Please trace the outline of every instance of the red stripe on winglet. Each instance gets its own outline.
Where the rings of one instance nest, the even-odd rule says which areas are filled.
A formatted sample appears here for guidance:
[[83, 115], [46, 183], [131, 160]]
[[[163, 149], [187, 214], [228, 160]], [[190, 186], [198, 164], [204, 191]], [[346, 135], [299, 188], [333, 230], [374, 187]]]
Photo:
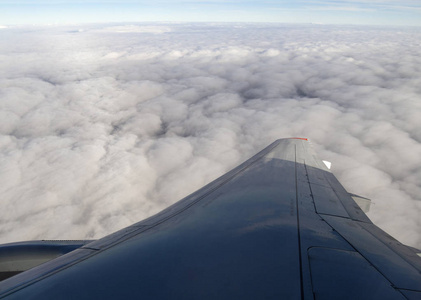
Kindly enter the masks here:
[[308, 139], [307, 138], [293, 137], [289, 139], [296, 139], [308, 141]]

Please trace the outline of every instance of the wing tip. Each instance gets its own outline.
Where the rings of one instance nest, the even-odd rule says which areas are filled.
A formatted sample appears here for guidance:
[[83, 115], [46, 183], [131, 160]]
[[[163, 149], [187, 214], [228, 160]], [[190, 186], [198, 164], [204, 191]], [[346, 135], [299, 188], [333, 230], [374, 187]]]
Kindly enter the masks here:
[[282, 141], [288, 141], [288, 140], [292, 142], [292, 140], [297, 140], [311, 143], [310, 139], [305, 137], [287, 137], [285, 138], [279, 138], [274, 142], [278, 143]]
[[288, 139], [295, 139], [304, 140], [308, 141], [308, 138], [298, 137], [292, 137]]
[[295, 139], [300, 140], [309, 141], [309, 139], [304, 137], [291, 137], [287, 138], [282, 138], [285, 139]]

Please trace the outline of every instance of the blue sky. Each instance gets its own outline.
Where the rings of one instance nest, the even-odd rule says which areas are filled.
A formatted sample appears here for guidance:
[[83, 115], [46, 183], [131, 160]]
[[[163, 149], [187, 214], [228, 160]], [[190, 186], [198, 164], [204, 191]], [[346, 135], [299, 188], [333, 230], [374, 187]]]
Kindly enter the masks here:
[[53, 0], [0, 0], [0, 25], [25, 24], [71, 23], [90, 22], [131, 22], [176, 21], [195, 22], [199, 21], [214, 22], [266, 22], [299, 23], [346, 24], [391, 25], [410, 25], [421, 26], [421, 0], [326, 0], [322, 1], [308, 0], [295, 1], [277, 0], [258, 1], [254, 0], [233, 0], [229, 1], [215, 0], [198, 1], [188, 0], [157, 0], [153, 1], [135, 0], [125, 0], [121, 1], [109, 0], [100, 1], [92, 0], [83, 1]]

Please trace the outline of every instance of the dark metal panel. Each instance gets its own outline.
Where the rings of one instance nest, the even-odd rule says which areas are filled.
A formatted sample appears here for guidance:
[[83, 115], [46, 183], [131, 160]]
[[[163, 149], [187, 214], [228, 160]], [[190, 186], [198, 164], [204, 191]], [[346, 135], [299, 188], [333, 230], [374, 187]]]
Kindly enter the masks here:
[[311, 183], [311, 189], [315, 204], [317, 213], [338, 216], [346, 218], [350, 218], [348, 214], [344, 208], [341, 201], [336, 195], [334, 191], [331, 187], [327, 187]]
[[321, 216], [316, 213], [313, 199], [310, 188], [310, 184], [308, 180], [307, 169], [312, 168], [303, 164], [297, 163], [297, 194], [300, 229], [301, 248], [302, 258], [302, 267], [304, 299], [313, 299], [313, 290], [311, 280], [310, 268], [308, 259], [307, 250], [313, 246], [334, 248], [348, 250], [353, 250], [353, 248], [335, 231], [323, 220]]
[[301, 142], [297, 146], [297, 163], [304, 164], [307, 177], [311, 189], [311, 193], [314, 200], [314, 203], [317, 213], [327, 214], [345, 217], [350, 217], [343, 206], [341, 200], [339, 199], [329, 183], [326, 179], [325, 173], [330, 173], [324, 164], [317, 157], [311, 147], [308, 147], [308, 143]]
[[343, 206], [351, 219], [367, 223], [372, 223], [371, 221], [352, 198], [351, 196], [340, 183], [334, 175], [330, 172], [324, 172], [324, 175], [328, 183], [332, 188], [342, 203]]
[[311, 271], [313, 283], [313, 288], [315, 299], [365, 299], [369, 300], [374, 299], [406, 299], [403, 295], [392, 287], [391, 283], [385, 278], [358, 253], [354, 251], [347, 251], [335, 249], [323, 248], [311, 248], [308, 252], [311, 267]]
[[322, 185], [320, 186], [330, 187], [329, 183], [326, 180], [324, 176], [324, 172], [329, 172], [329, 170], [317, 156], [314, 151], [312, 147], [310, 147], [309, 142], [300, 141], [302, 142], [296, 142], [297, 146], [296, 148], [297, 154], [297, 162], [305, 165], [309, 168], [306, 169], [308, 180], [311, 184]]
[[[345, 217], [364, 222], [371, 223], [369, 219], [355, 202], [352, 198], [331, 172], [317, 156], [312, 147], [309, 147], [309, 142], [302, 141], [301, 143], [297, 143], [297, 162], [305, 164], [307, 168], [307, 173], [308, 179], [312, 187], [314, 186], [314, 193], [316, 196], [315, 202], [320, 209], [319, 213], [331, 214], [339, 216]], [[327, 195], [326, 201], [323, 199], [317, 200], [322, 196]], [[332, 208], [328, 201], [333, 201], [333, 206]]]
[[373, 224], [367, 224], [361, 223], [359, 225], [371, 234], [381, 241], [389, 248], [405, 260], [415, 268], [421, 273], [421, 258], [416, 253], [421, 251], [404, 245]]
[[409, 300], [420, 300], [421, 298], [421, 291], [402, 290], [399, 291]]
[[379, 239], [360, 226], [359, 222], [347, 219], [329, 216], [324, 216], [324, 219], [337, 231], [366, 259], [393, 284], [397, 288], [413, 290], [421, 290], [421, 274], [413, 265], [409, 263]]

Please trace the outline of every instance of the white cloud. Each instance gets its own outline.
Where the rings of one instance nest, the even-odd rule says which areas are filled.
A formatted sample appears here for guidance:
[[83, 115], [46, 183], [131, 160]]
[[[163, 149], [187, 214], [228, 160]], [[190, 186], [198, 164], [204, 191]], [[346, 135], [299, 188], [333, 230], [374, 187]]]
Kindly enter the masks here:
[[170, 27], [162, 26], [146, 26], [126, 25], [122, 25], [120, 26], [113, 26], [107, 27], [102, 29], [102, 31], [108, 32], [127, 33], [154, 33], [156, 34], [170, 32], [171, 28]]
[[4, 49], [0, 57], [0, 172], [2, 203], [0, 238], [2, 242], [40, 238], [55, 239], [98, 238], [153, 214], [232, 168], [279, 137], [306, 136], [312, 139], [320, 158], [332, 161], [332, 170], [349, 191], [369, 197], [375, 202], [370, 215], [375, 223], [405, 243], [421, 248], [421, 197], [421, 121], [420, 86], [421, 78], [420, 33], [410, 29], [387, 29], [376, 27], [256, 25], [178, 24], [95, 25], [72, 27], [50, 27], [6, 28], [0, 32], [0, 47]]

